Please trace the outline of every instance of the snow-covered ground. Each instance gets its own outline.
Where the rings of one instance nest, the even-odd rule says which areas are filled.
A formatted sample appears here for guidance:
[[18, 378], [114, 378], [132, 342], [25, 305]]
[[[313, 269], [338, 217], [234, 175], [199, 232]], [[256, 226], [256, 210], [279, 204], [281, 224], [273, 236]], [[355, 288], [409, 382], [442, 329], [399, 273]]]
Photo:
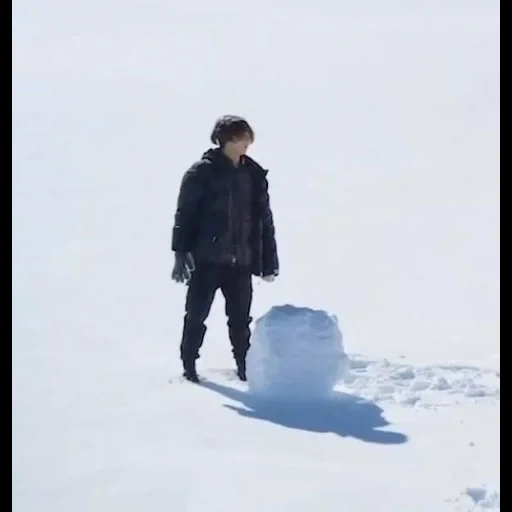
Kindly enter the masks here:
[[[276, 0], [272, 2], [127, 0], [13, 1], [13, 512], [257, 512], [311, 511], [392, 512], [499, 511], [500, 475], [499, 131], [500, 17], [498, 0], [387, 2]], [[185, 289], [171, 282], [170, 230], [181, 173], [208, 147], [209, 131], [216, 117], [227, 112], [247, 115], [258, 137], [250, 153], [271, 170], [269, 175], [282, 267], [275, 284], [255, 283], [254, 317], [259, 318], [277, 304], [325, 310], [337, 316], [351, 367], [330, 398], [300, 403], [258, 399], [234, 378], [221, 296], [213, 307], [199, 369], [208, 380], [202, 387], [185, 384], [179, 377], [178, 347]]]

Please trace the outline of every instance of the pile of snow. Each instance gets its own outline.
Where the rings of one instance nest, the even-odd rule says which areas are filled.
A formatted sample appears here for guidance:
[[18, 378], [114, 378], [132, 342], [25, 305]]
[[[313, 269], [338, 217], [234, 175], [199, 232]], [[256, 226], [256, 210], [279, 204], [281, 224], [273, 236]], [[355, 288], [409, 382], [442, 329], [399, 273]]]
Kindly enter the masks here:
[[297, 398], [326, 396], [331, 393], [337, 381], [341, 379], [348, 368], [348, 359], [344, 351], [341, 334], [336, 317], [323, 311], [289, 305], [274, 307], [263, 316], [256, 321], [250, 349], [247, 356], [247, 373], [249, 389], [254, 393], [280, 397], [284, 396]]
[[466, 488], [465, 495], [469, 496], [475, 505], [479, 507], [479, 509], [492, 511], [500, 511], [500, 495], [499, 491], [489, 489], [485, 487], [473, 487], [471, 488]]

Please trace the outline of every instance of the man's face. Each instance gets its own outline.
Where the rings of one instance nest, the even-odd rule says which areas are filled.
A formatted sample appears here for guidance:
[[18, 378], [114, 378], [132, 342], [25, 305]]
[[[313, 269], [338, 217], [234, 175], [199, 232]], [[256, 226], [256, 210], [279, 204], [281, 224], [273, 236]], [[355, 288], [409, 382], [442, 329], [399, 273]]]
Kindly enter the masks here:
[[227, 143], [231, 145], [233, 151], [240, 155], [245, 155], [249, 147], [253, 142], [251, 137], [249, 134], [245, 134]]

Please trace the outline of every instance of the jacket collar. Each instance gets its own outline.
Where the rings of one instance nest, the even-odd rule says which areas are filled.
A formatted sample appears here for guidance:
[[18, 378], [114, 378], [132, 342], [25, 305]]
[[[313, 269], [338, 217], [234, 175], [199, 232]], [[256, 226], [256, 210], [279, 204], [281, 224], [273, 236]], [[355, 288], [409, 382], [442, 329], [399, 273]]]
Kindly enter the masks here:
[[[252, 158], [247, 155], [243, 155], [241, 159], [241, 164], [247, 166], [249, 170], [255, 172], [264, 176], [264, 177], [268, 175], [268, 170], [263, 168], [261, 165]], [[220, 148], [211, 148], [204, 152], [202, 156], [202, 160], [207, 160], [213, 163], [216, 161], [223, 161], [221, 160], [229, 161]]]

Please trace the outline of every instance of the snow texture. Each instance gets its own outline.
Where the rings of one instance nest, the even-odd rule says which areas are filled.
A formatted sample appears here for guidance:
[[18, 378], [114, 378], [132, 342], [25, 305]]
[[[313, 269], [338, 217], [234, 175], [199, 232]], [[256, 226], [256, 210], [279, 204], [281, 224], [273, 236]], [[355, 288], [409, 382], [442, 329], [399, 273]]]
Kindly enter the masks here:
[[344, 351], [341, 334], [336, 317], [324, 311], [290, 305], [272, 307], [267, 313], [257, 320], [252, 338], [252, 344], [247, 357], [247, 372], [249, 388], [253, 393], [258, 394], [292, 398], [325, 397], [329, 395], [348, 367], [348, 359]]
[[343, 388], [366, 399], [381, 403], [395, 403], [400, 405], [430, 408], [465, 403], [482, 403], [495, 404], [500, 397], [500, 372], [492, 368], [482, 368], [470, 365], [449, 364], [415, 365], [403, 362], [393, 362], [386, 359], [374, 360], [351, 354], [348, 369], [343, 375]]
[[466, 489], [465, 494], [470, 497], [475, 504], [482, 509], [493, 510], [499, 510], [500, 506], [500, 494], [498, 491], [485, 488], [486, 487], [475, 487]]
[[469, 487], [464, 490], [458, 498], [452, 501], [454, 504], [454, 510], [457, 512], [500, 512], [500, 492], [486, 485], [482, 486]]

